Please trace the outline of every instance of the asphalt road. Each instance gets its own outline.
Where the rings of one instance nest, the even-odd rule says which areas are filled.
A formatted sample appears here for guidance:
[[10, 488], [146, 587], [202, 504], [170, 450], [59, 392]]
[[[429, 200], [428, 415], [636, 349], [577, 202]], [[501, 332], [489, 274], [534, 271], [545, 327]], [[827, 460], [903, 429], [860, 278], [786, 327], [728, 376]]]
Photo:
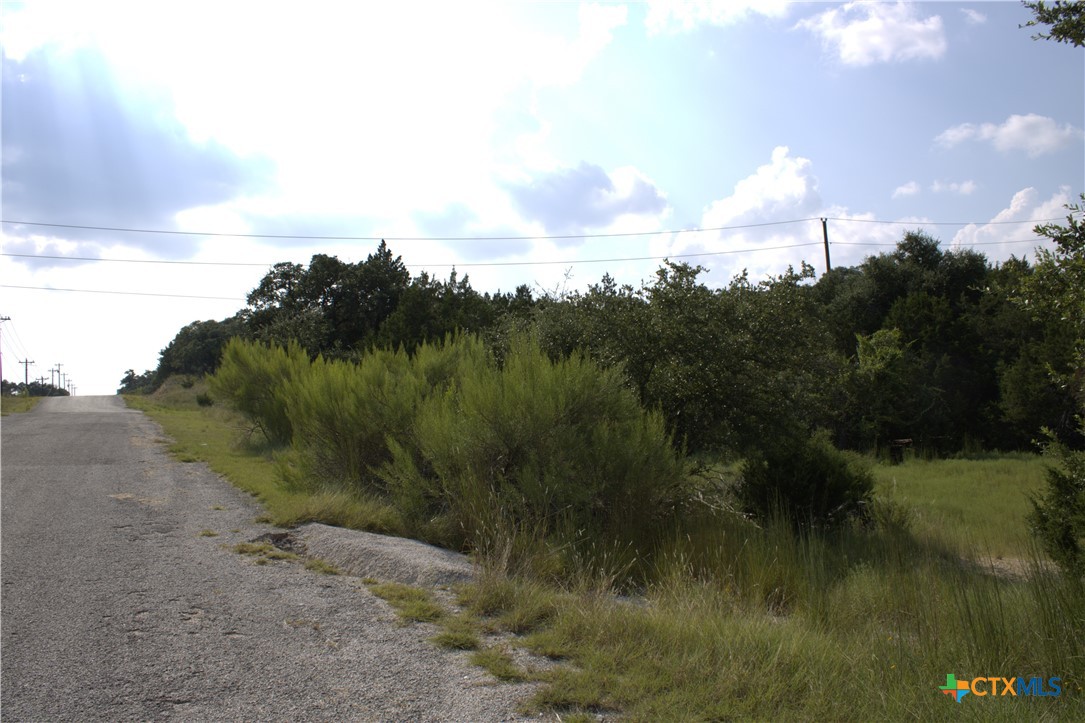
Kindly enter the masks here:
[[460, 655], [435, 649], [418, 626], [400, 627], [386, 604], [370, 594], [356, 577], [321, 575], [289, 561], [260, 566], [228, 548], [271, 529], [255, 522], [258, 505], [199, 464], [182, 464], [165, 455], [161, 429], [141, 413], [126, 408], [119, 397], [48, 398], [33, 412], [5, 417], [1, 425], [0, 502], [2, 509], [0, 713], [5, 721], [98, 720], [498, 720], [515, 718], [515, 704], [526, 690], [496, 682]]

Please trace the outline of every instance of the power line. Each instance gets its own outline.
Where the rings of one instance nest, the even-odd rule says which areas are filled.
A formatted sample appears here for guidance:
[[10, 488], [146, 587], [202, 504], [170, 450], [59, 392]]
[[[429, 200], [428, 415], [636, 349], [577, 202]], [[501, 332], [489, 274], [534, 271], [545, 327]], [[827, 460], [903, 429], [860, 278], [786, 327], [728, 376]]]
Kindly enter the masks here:
[[311, 240], [362, 241], [493, 241], [538, 240], [561, 240], [649, 236], [687, 233], [714, 232], [793, 224], [816, 220], [816, 217], [707, 228], [698, 228], [636, 232], [593, 233], [561, 235], [482, 236], [405, 236], [401, 237], [387, 236], [342, 236], [205, 232], [92, 226], [11, 220], [0, 219], [0, 224], [117, 232], [192, 236], [248, 238]]
[[[767, 247], [749, 248], [710, 252], [656, 256], [603, 258], [596, 259], [537, 261], [479, 262], [428, 264], [403, 264], [410, 268], [449, 267], [523, 266], [542, 265], [571, 265], [593, 263], [604, 263], [630, 261], [657, 260], [711, 256], [797, 248], [814, 245], [819, 242], [809, 242], [796, 244]], [[267, 268], [275, 265], [270, 263], [232, 262], [168, 261], [137, 259], [122, 259], [6, 253], [0, 253], [0, 256], [11, 257], [93, 262], [146, 263], [159, 263], [185, 265], [224, 266], [255, 266]]]
[[12, 253], [0, 253], [0, 256], [18, 258], [46, 259], [94, 262], [139, 263], [185, 265], [256, 267], [268, 267], [274, 264], [250, 262], [218, 262], [175, 260], [141, 259], [124, 259], [36, 254]]
[[[0, 224], [26, 226], [132, 233], [191, 236], [275, 239], [351, 241], [474, 241], [559, 240], [652, 236], [687, 233], [715, 232], [794, 224], [820, 220], [821, 216], [795, 219], [725, 226], [633, 232], [590, 233], [559, 235], [480, 236], [374, 236], [234, 233], [94, 226], [86, 225], [0, 219]], [[1059, 221], [1063, 218], [1038, 219], [1013, 221], [973, 221], [961, 222], [939, 221], [885, 221], [881, 220], [838, 217], [824, 217], [828, 220], [846, 222], [903, 225], [954, 226], [985, 225], [1035, 224]]]
[[[968, 248], [974, 246], [1000, 245], [1009, 244], [1032, 243], [1042, 243], [1047, 240], [1042, 237], [1035, 237], [1031, 239], [1023, 239], [1000, 241], [979, 242], [963, 243], [951, 248]], [[851, 246], [897, 247], [899, 243], [877, 242], [856, 242], [839, 241], [830, 243], [832, 245]]]
[[109, 290], [75, 289], [69, 288], [47, 287], [0, 284], [0, 288], [53, 291], [63, 292], [126, 295], [173, 298], [236, 301], [246, 301], [246, 298], [234, 297], [207, 296], [140, 292]]
[[960, 222], [912, 220], [902, 221], [893, 221], [870, 219], [834, 217], [826, 217], [827, 220], [845, 222], [891, 225], [926, 226], [964, 226], [973, 225], [978, 226], [1024, 224], [1037, 224], [1061, 221], [1066, 217], [1039, 219], [1012, 221], [976, 221]]

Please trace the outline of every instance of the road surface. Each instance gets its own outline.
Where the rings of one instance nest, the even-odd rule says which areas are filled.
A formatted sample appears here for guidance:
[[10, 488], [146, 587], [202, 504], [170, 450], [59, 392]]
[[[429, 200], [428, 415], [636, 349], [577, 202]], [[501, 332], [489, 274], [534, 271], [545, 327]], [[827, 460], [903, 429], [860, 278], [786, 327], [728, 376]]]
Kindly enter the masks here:
[[495, 682], [461, 655], [437, 650], [417, 626], [399, 627], [386, 604], [372, 596], [356, 577], [322, 575], [285, 561], [261, 566], [228, 548], [272, 529], [253, 520], [261, 511], [251, 499], [200, 465], [177, 462], [165, 455], [161, 429], [138, 411], [127, 409], [120, 397], [67, 397], [46, 399], [35, 411], [3, 418], [0, 496], [2, 511], [2, 682], [0, 713], [5, 721], [176, 719], [181, 720], [496, 720], [516, 718], [515, 706], [526, 690]]

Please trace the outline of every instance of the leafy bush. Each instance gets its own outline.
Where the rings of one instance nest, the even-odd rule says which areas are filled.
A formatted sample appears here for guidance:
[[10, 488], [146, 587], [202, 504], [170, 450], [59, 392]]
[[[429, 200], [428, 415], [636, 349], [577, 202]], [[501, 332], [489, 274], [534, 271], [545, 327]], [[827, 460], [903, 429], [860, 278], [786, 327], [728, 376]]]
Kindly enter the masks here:
[[827, 433], [819, 432], [807, 439], [789, 443], [785, 441], [767, 445], [749, 455], [743, 467], [741, 479], [736, 492], [746, 511], [760, 518], [766, 518], [776, 514], [784, 516], [797, 526], [830, 527], [838, 525], [848, 518], [860, 515], [873, 490], [874, 477], [857, 456], [836, 449], [831, 443]]
[[412, 359], [403, 351], [378, 350], [362, 355], [356, 362], [316, 360], [308, 373], [295, 381], [286, 396], [287, 410], [293, 429], [293, 469], [289, 476], [296, 482], [354, 488], [369, 493], [386, 494], [385, 481], [374, 472], [392, 459], [388, 440], [401, 440], [409, 437], [416, 413], [423, 400], [435, 390], [444, 390], [460, 372], [461, 364], [484, 364], [484, 351], [480, 342], [472, 337], [457, 339], [450, 337], [443, 345], [420, 345]]
[[415, 519], [427, 521], [429, 537], [471, 548], [487, 547], [489, 539], [516, 534], [531, 540], [552, 539], [567, 542], [597, 533], [609, 539], [631, 540], [645, 537], [667, 508], [668, 498], [683, 478], [684, 469], [658, 414], [643, 411], [634, 393], [625, 387], [619, 370], [602, 370], [578, 352], [563, 360], [551, 362], [534, 338], [520, 336], [512, 339], [500, 369], [492, 359], [461, 366], [459, 375], [443, 394], [431, 394], [420, 407], [412, 434], [390, 444], [392, 459], [380, 472], [401, 508]]
[[1030, 521], [1033, 533], [1045, 551], [1069, 577], [1081, 579], [1085, 577], [1085, 492], [1085, 451], [1071, 451], [1052, 437], [1045, 451], [1046, 455], [1054, 459], [1058, 466], [1049, 466], [1047, 470], [1047, 489], [1043, 495], [1032, 500], [1033, 510]]
[[308, 356], [298, 344], [291, 342], [286, 349], [277, 346], [267, 347], [259, 343], [234, 338], [225, 346], [219, 369], [209, 380], [211, 390], [216, 395], [233, 403], [238, 410], [253, 422], [272, 444], [288, 444], [292, 437], [292, 424], [286, 409], [289, 390], [307, 373], [310, 365]]

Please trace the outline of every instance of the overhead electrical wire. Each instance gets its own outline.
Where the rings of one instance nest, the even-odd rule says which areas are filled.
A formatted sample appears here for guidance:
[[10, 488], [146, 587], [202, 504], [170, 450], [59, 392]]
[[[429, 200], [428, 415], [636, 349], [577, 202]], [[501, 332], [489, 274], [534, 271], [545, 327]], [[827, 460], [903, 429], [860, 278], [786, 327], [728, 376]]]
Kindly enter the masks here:
[[236, 297], [212, 296], [141, 292], [110, 290], [77, 289], [67, 288], [0, 284], [0, 288], [50, 291], [105, 294], [141, 296], [193, 299], [236, 301], [246, 301], [246, 298]]
[[818, 220], [813, 218], [808, 218], [717, 227], [633, 232], [594, 233], [558, 235], [484, 236], [342, 236], [318, 235], [233, 233], [144, 229], [90, 226], [0, 219], [0, 224], [135, 233], [193, 236], [274, 239], [354, 241], [439, 241], [560, 240], [648, 236], [684, 233], [713, 232], [793, 224]]
[[1012, 221], [973, 221], [961, 222], [912, 220], [906, 221], [885, 221], [881, 220], [838, 217], [809, 217], [796, 219], [712, 227], [632, 232], [592, 233], [556, 235], [477, 236], [392, 236], [382, 235], [366, 236], [235, 233], [96, 226], [19, 220], [0, 219], [0, 224], [11, 225], [132, 233], [210, 237], [313, 240], [358, 241], [467, 241], [526, 240], [560, 240], [652, 236], [687, 233], [716, 232], [803, 223], [822, 219], [843, 222], [868, 223], [894, 225], [946, 226], [1034, 224], [1059, 221], [1063, 218], [1039, 219]]
[[[760, 252], [823, 245], [820, 241], [767, 247], [736, 249], [720, 251], [656, 256], [605, 258], [595, 259], [538, 261], [478, 262], [427, 264], [404, 264], [408, 267], [457, 267], [521, 266], [544, 265], [574, 265], [578, 264], [673, 259]], [[248, 266], [269, 267], [275, 265], [268, 263], [240, 262], [217, 262], [139, 259], [121, 259], [11, 253], [0, 253], [0, 256], [9, 257], [95, 262], [143, 263], [220, 266]]]

